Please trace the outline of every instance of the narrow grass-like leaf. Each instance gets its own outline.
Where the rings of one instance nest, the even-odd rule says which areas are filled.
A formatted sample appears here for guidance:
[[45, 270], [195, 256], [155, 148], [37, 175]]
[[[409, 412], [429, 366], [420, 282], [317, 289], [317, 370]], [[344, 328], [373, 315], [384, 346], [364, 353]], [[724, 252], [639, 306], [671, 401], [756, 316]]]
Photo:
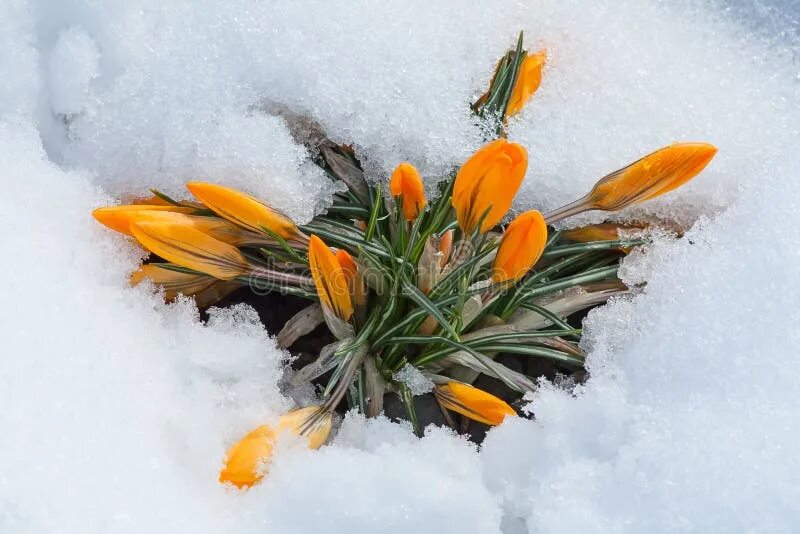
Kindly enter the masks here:
[[544, 252], [542, 256], [550, 258], [564, 256], [587, 251], [612, 250], [622, 248], [628, 248], [648, 243], [648, 239], [622, 239], [611, 241], [600, 241], [581, 243], [554, 247]]
[[416, 413], [414, 402], [414, 397], [409, 388], [404, 384], [400, 384], [399, 391], [400, 397], [406, 409], [409, 419], [412, 424], [413, 430], [418, 437], [423, 437], [422, 428]]
[[582, 367], [584, 364], [584, 358], [553, 349], [544, 347], [505, 343], [499, 343], [497, 344], [486, 345], [481, 347], [482, 351], [487, 352], [509, 353], [518, 354], [535, 357], [542, 357], [560, 362], [571, 366]]
[[458, 335], [448, 321], [446, 320], [441, 311], [433, 302], [412, 283], [404, 278], [401, 283], [404, 294], [422, 308], [426, 310], [437, 322], [441, 326], [455, 339], [458, 340]]

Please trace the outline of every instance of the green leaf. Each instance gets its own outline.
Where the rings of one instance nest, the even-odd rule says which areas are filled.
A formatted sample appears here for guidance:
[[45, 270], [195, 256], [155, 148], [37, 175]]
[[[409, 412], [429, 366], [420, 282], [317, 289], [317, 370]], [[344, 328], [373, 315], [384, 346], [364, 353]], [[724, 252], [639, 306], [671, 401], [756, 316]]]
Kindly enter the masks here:
[[558, 257], [588, 251], [611, 250], [621, 248], [628, 248], [648, 243], [648, 239], [620, 239], [622, 240], [588, 242], [554, 247], [544, 252], [542, 257]]
[[508, 353], [524, 355], [535, 357], [542, 357], [560, 362], [571, 366], [582, 367], [584, 364], [584, 359], [577, 356], [553, 349], [544, 347], [505, 343], [499, 343], [480, 347], [485, 352], [489, 352]]
[[[559, 316], [545, 308], [532, 303], [522, 303], [520, 307], [533, 311], [552, 322], [554, 325], [559, 326], [565, 330], [571, 329], [571, 326]], [[571, 337], [580, 338], [581, 329], [574, 329], [574, 334], [563, 334]]]
[[446, 320], [441, 311], [432, 301], [413, 284], [406, 279], [402, 279], [402, 288], [405, 295], [430, 314], [454, 339], [458, 340], [458, 335], [448, 321]]
[[418, 437], [422, 437], [423, 435], [421, 426], [415, 410], [414, 397], [409, 388], [404, 384], [399, 384], [399, 395], [405, 407], [415, 433]]
[[618, 269], [618, 264], [610, 267], [603, 267], [586, 271], [576, 275], [560, 279], [551, 283], [544, 284], [526, 292], [523, 298], [527, 300], [535, 296], [539, 296], [582, 284], [614, 277], [616, 276]]

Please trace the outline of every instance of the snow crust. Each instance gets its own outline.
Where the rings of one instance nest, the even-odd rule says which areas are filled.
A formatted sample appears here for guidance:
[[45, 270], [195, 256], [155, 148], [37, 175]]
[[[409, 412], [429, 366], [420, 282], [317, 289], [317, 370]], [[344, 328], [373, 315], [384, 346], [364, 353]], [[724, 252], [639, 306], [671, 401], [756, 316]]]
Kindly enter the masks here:
[[[0, 6], [0, 233], [4, 306], [0, 306], [0, 532], [492, 532], [790, 531], [800, 518], [798, 388], [800, 187], [797, 9], [791, 4], [646, 0], [368, 3], [352, 2], [124, 2], [5, 0]], [[530, 48], [546, 47], [550, 58], [539, 93], [510, 127], [510, 137], [529, 147], [531, 164], [517, 207], [552, 208], [585, 192], [598, 177], [674, 140], [708, 140], [721, 152], [704, 174], [684, 189], [619, 217], [672, 219], [691, 229], [682, 240], [663, 239], [625, 261], [624, 275], [630, 283], [648, 282], [641, 294], [592, 312], [585, 326], [592, 380], [571, 395], [546, 384], [530, 402], [537, 421], [511, 420], [490, 432], [482, 451], [439, 428], [419, 440], [403, 425], [349, 415], [331, 445], [313, 453], [288, 442], [277, 451], [273, 470], [262, 485], [243, 495], [220, 486], [215, 478], [226, 447], [254, 425], [273, 420], [292, 404], [278, 392], [284, 356], [247, 306], [216, 310], [204, 325], [190, 300], [167, 306], [145, 286], [130, 289], [125, 281], [142, 253], [127, 241], [97, 226], [90, 209], [158, 187], [177, 195], [188, 178], [223, 182], [247, 189], [303, 220], [324, 205], [331, 187], [272, 104], [308, 114], [336, 141], [353, 142], [376, 180], [403, 159], [417, 164], [429, 180], [462, 160], [482, 139], [466, 105], [484, 89], [497, 56], [512, 42], [523, 28]]]

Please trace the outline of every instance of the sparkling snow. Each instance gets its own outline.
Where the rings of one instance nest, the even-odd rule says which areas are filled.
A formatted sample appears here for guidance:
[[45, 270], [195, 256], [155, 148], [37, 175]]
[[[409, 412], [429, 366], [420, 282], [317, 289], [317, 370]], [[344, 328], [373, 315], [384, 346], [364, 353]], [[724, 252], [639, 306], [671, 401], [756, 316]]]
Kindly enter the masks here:
[[[800, 80], [797, 6], [762, 0], [649, 0], [361, 3], [348, 1], [266, 2], [98, 2], [90, 0], [4, 0], [0, 5], [0, 234], [6, 252], [0, 272], [5, 283], [0, 318], [0, 532], [475, 532], [791, 531], [800, 519], [798, 373], [800, 266]], [[273, 420], [292, 403], [277, 391], [284, 357], [249, 307], [218, 310], [204, 326], [190, 300], [166, 305], [145, 286], [130, 289], [125, 282], [141, 251], [91, 220], [90, 209], [158, 187], [179, 195], [187, 178], [224, 182], [266, 197], [301, 220], [324, 206], [332, 186], [274, 108], [277, 103], [310, 116], [335, 140], [354, 143], [372, 179], [380, 179], [401, 160], [413, 161], [429, 178], [463, 159], [481, 140], [466, 105], [484, 89], [497, 56], [514, 41], [518, 29], [525, 29], [529, 48], [546, 47], [550, 58], [539, 94], [510, 126], [510, 137], [530, 148], [530, 169], [517, 207], [552, 208], [585, 192], [598, 177], [674, 140], [708, 140], [721, 148], [717, 158], [695, 182], [661, 200], [623, 213], [622, 218], [654, 217], [676, 221], [690, 230], [682, 240], [663, 239], [625, 261], [624, 277], [649, 284], [641, 294], [594, 311], [584, 325], [592, 379], [570, 395], [547, 385], [531, 399], [536, 421], [515, 419], [490, 432], [481, 450], [439, 428], [418, 440], [406, 426], [348, 415], [332, 444], [316, 452], [282, 443], [265, 483], [244, 494], [221, 487], [215, 478], [226, 447], [254, 425]]]

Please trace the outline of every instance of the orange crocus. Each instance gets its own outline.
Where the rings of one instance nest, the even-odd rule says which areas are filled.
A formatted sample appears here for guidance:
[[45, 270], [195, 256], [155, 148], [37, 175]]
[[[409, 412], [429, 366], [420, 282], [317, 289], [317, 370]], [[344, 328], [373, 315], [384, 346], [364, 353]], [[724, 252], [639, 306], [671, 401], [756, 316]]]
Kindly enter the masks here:
[[456, 210], [459, 225], [466, 235], [470, 235], [477, 227], [480, 232], [486, 232], [500, 222], [510, 208], [512, 201], [524, 178], [527, 168], [527, 152], [523, 146], [503, 139], [499, 139], [485, 145], [466, 161], [457, 174], [453, 187], [452, 204]]
[[127, 235], [132, 236], [129, 226], [133, 217], [143, 212], [156, 212], [186, 214], [195, 213], [197, 209], [190, 207], [180, 207], [172, 205], [157, 205], [134, 204], [130, 205], [122, 205], [106, 207], [95, 209], [92, 213], [93, 217], [99, 222], [105, 226], [116, 231]]
[[441, 252], [440, 265], [442, 268], [449, 261], [452, 248], [453, 244], [454, 230], [451, 229], [443, 233], [440, 238], [439, 245], [439, 251]]
[[183, 272], [163, 267], [156, 263], [142, 265], [138, 270], [132, 273], [129, 280], [132, 287], [142, 282], [146, 277], [154, 283], [163, 287], [165, 291], [165, 296], [167, 300], [173, 300], [179, 294], [190, 296], [208, 287], [218, 280], [214, 277], [201, 273], [193, 273]]
[[332, 417], [330, 411], [318, 406], [312, 406], [291, 411], [279, 419], [276, 430], [267, 425], [259, 426], [233, 445], [226, 454], [225, 465], [218, 476], [221, 483], [230, 483], [239, 488], [248, 488], [263, 479], [276, 441], [283, 430], [306, 439], [307, 446], [312, 449], [318, 449], [328, 438], [332, 424]]
[[231, 280], [245, 274], [250, 270], [250, 266], [237, 248], [214, 238], [190, 226], [172, 222], [143, 221], [130, 223], [130, 228], [135, 238], [149, 251], [175, 264], [224, 280]]
[[366, 305], [367, 297], [367, 293], [362, 276], [357, 264], [351, 255], [345, 249], [338, 249], [335, 256], [341, 267], [347, 279], [349, 291], [352, 299], [353, 305], [360, 308]]
[[265, 228], [270, 231], [286, 239], [293, 237], [298, 233], [298, 229], [290, 219], [264, 203], [253, 197], [237, 190], [216, 184], [197, 182], [191, 182], [186, 184], [191, 193], [216, 214], [238, 225], [249, 229], [253, 231], [263, 233]]
[[166, 267], [162, 264], [152, 263], [142, 265], [138, 270], [131, 274], [130, 279], [131, 286], [135, 286], [146, 278], [151, 280], [155, 284], [164, 288], [164, 296], [167, 301], [173, 301], [179, 294], [189, 297], [194, 297], [196, 303], [199, 308], [205, 308], [217, 302], [241, 286], [237, 281], [223, 281], [202, 273], [191, 273], [179, 271]]
[[397, 166], [390, 179], [389, 188], [392, 196], [401, 198], [403, 214], [405, 218], [410, 221], [416, 219], [427, 203], [424, 191], [424, 185], [417, 169], [409, 163], [405, 162]]
[[172, 212], [143, 210], [130, 213], [129, 221], [134, 222], [152, 221], [157, 222], [170, 222], [190, 226], [223, 242], [236, 246], [262, 246], [274, 243], [274, 240], [261, 233], [253, 232], [236, 225], [227, 220], [214, 216], [206, 216], [188, 215]]
[[501, 399], [487, 392], [462, 382], [454, 381], [449, 381], [434, 387], [434, 394], [439, 403], [445, 408], [482, 423], [494, 426], [499, 425], [508, 416], [516, 416], [516, 413], [511, 406]]
[[543, 68], [545, 64], [547, 55], [546, 50], [542, 50], [534, 54], [527, 55], [520, 64], [519, 71], [513, 89], [506, 108], [505, 116], [510, 117], [519, 113], [539, 87], [541, 82]]
[[318, 236], [310, 235], [308, 257], [310, 270], [322, 305], [343, 321], [347, 321], [353, 316], [353, 306], [350, 293], [347, 274], [334, 253]]
[[588, 195], [572, 203], [552, 211], [545, 216], [549, 223], [589, 210], [616, 211], [654, 198], [669, 192], [685, 183], [701, 172], [715, 156], [717, 148], [709, 143], [675, 143], [654, 152], [625, 167], [606, 176], [599, 181]]
[[543, 252], [547, 239], [547, 226], [541, 213], [535, 209], [523, 213], [516, 217], [508, 226], [503, 234], [493, 265], [492, 280], [497, 283], [509, 281], [515, 282], [524, 276], [538, 260]]

